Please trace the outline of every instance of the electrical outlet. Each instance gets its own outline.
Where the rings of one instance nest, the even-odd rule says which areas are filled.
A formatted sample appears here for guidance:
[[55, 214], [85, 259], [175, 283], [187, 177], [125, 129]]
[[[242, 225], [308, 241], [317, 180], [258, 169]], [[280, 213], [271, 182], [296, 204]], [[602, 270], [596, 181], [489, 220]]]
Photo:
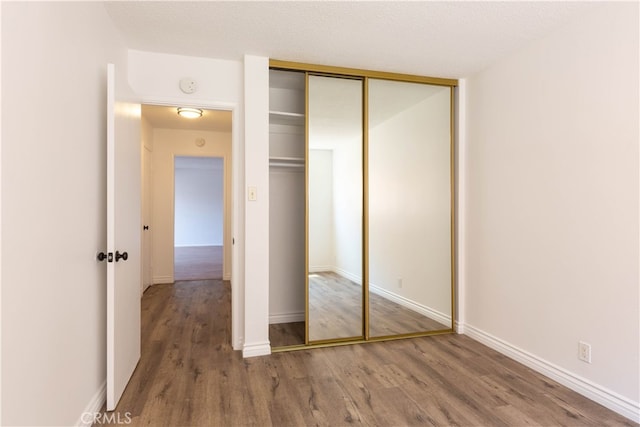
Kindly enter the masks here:
[[579, 343], [578, 350], [578, 358], [583, 361], [587, 363], [591, 363], [591, 345], [585, 342], [580, 341]]

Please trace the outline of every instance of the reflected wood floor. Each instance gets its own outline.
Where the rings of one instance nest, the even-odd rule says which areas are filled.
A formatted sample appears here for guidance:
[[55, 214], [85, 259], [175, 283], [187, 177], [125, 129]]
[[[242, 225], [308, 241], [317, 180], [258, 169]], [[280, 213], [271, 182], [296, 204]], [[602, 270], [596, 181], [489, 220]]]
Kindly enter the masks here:
[[130, 411], [133, 426], [343, 426], [347, 425], [388, 426], [426, 425], [437, 426], [631, 426], [637, 425], [543, 376], [463, 335], [444, 335], [387, 342], [298, 351], [245, 359], [230, 347], [230, 284], [217, 279], [153, 286], [145, 292], [142, 301], [142, 358], [116, 410], [123, 418]]
[[[311, 273], [309, 280], [310, 289], [309, 294], [309, 317], [310, 327], [309, 335], [310, 341], [362, 336], [362, 293], [361, 286], [344, 277], [332, 272]], [[394, 335], [409, 333], [450, 329], [450, 325], [444, 325], [436, 321], [371, 292], [369, 296], [370, 333], [371, 337]]]
[[174, 247], [174, 281], [187, 280], [223, 279], [223, 246], [191, 246], [189, 247]]

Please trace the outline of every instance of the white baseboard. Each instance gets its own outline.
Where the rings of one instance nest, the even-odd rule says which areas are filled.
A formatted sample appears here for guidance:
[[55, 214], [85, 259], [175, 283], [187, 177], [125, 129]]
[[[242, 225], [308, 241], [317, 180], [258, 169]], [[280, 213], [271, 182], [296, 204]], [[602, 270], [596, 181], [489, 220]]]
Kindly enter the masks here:
[[223, 276], [223, 280], [228, 281], [232, 280], [231, 279], [231, 274], [227, 274]]
[[608, 389], [592, 382], [526, 351], [468, 324], [458, 326], [466, 335], [550, 378], [586, 397], [630, 419], [636, 423], [640, 422], [640, 402], [635, 402]]
[[462, 323], [456, 320], [454, 323], [454, 330], [455, 330], [457, 334], [464, 334], [465, 332], [464, 323]]
[[[81, 427], [88, 427], [92, 425], [94, 420], [93, 414], [100, 412], [103, 406], [106, 401], [106, 379], [101, 385], [90, 401], [87, 405], [75, 424], [76, 426]], [[92, 416], [87, 415], [92, 413]]]
[[305, 321], [305, 315], [304, 311], [300, 312], [285, 313], [269, 314], [269, 324], [276, 324], [285, 323], [298, 322]]
[[451, 316], [424, 305], [417, 303], [414, 301], [402, 296], [370, 283], [369, 288], [370, 292], [377, 294], [384, 298], [394, 302], [404, 307], [421, 314], [444, 325], [451, 326]]
[[261, 342], [249, 344], [245, 343], [242, 350], [243, 354], [243, 358], [246, 358], [259, 356], [270, 355], [271, 353], [271, 345], [267, 340], [266, 342]]
[[172, 276], [154, 276], [153, 279], [153, 284], [170, 284], [174, 283], [174, 280]]
[[333, 266], [329, 266], [327, 265], [325, 266], [321, 265], [317, 265], [311, 266], [310, 264], [309, 269], [309, 273], [315, 273], [322, 272], [333, 271]]

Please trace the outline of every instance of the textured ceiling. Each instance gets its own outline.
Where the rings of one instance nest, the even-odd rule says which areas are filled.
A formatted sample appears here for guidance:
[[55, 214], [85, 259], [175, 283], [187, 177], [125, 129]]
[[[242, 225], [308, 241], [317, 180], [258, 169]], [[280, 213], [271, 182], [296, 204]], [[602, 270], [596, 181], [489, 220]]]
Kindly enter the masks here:
[[260, 55], [283, 60], [408, 73], [438, 77], [460, 78], [472, 75], [496, 60], [547, 34], [579, 15], [598, 7], [596, 2], [545, 1], [541, 2], [400, 2], [284, 1], [280, 2], [154, 1], [105, 2], [107, 11], [122, 32], [130, 48], [147, 51], [238, 60], [245, 54]]

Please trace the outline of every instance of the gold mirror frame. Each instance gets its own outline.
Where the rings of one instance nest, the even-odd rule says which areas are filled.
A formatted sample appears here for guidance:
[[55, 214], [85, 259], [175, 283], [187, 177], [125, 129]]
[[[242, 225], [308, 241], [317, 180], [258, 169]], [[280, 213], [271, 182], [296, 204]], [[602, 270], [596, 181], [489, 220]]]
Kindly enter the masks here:
[[[268, 68], [286, 71], [297, 71], [305, 73], [305, 220], [305, 344], [293, 345], [272, 348], [272, 352], [292, 351], [305, 349], [385, 341], [417, 337], [454, 333], [456, 318], [456, 257], [455, 232], [456, 228], [455, 181], [455, 89], [458, 85], [458, 79], [439, 78], [339, 67], [301, 63], [271, 59]], [[370, 78], [377, 79], [445, 86], [450, 88], [450, 185], [451, 217], [450, 221], [451, 239], [451, 328], [441, 330], [405, 333], [392, 336], [371, 337], [369, 331], [369, 253], [368, 249], [369, 239], [368, 233], [369, 217], [368, 157], [369, 137], [369, 99], [368, 91]], [[362, 112], [363, 144], [362, 150], [363, 160], [363, 196], [362, 241], [363, 277], [362, 281], [363, 305], [363, 339], [340, 339], [309, 343], [309, 233], [308, 196], [309, 126], [309, 74], [363, 80]]]

